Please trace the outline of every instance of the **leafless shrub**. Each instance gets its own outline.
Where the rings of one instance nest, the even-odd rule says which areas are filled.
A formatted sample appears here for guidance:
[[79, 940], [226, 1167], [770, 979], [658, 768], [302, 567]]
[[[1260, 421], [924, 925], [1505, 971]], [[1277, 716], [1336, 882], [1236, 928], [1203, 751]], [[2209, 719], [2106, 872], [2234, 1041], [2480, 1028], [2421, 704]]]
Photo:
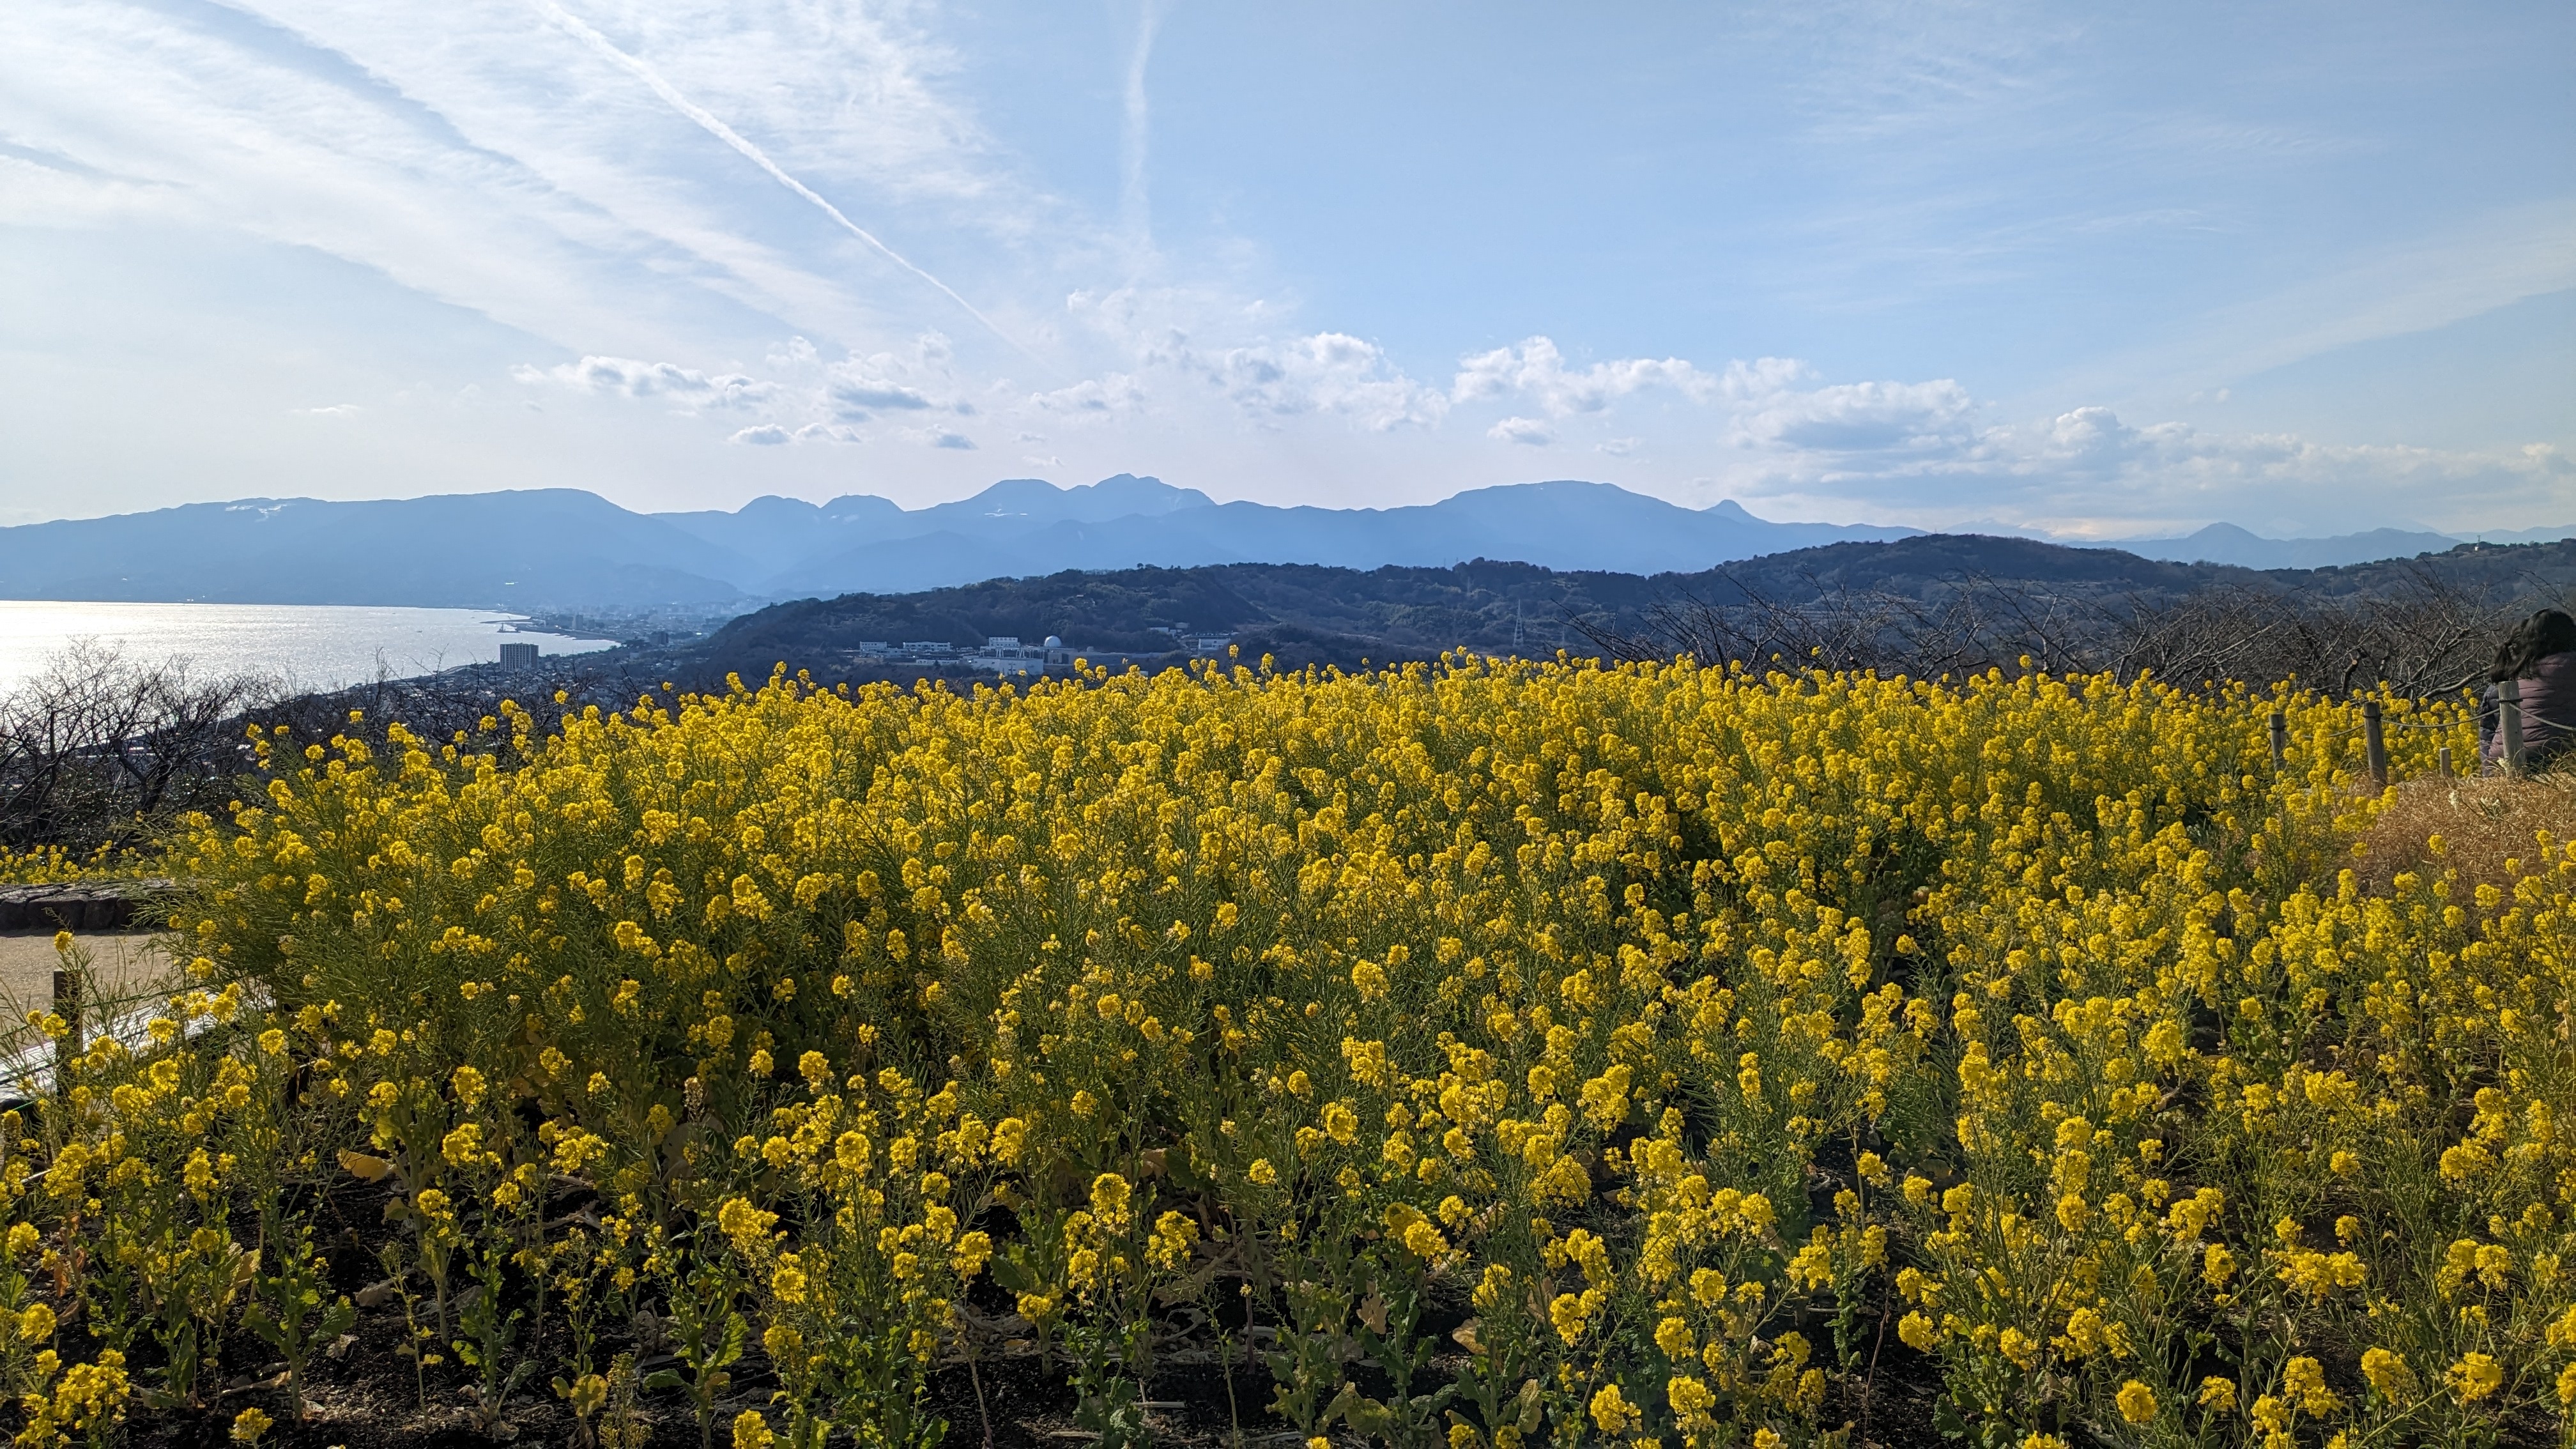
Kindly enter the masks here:
[[93, 642], [80, 642], [53, 658], [44, 670], [0, 698], [0, 845], [17, 850], [54, 845], [80, 852], [145, 843], [187, 810], [221, 811], [241, 795], [254, 760], [245, 733], [254, 727], [288, 753], [347, 734], [379, 746], [395, 720], [434, 743], [476, 737], [504, 699], [516, 699], [550, 727], [565, 708], [625, 709], [659, 686], [622, 668], [582, 664], [577, 656], [555, 661], [542, 673], [509, 675], [489, 665], [403, 679], [380, 667], [378, 679], [352, 689], [306, 693], [274, 678], [198, 675], [182, 658], [150, 663]]
[[497, 718], [505, 700], [523, 707], [549, 729], [563, 713], [595, 705], [604, 711], [631, 709], [644, 694], [662, 697], [661, 680], [639, 670], [620, 655], [607, 656], [614, 663], [602, 663], [587, 655], [547, 657], [539, 670], [513, 673], [486, 664], [399, 678], [380, 665], [376, 679], [354, 687], [324, 692], [280, 693], [247, 709], [232, 729], [255, 726], [281, 744], [297, 749], [346, 736], [381, 745], [389, 725], [399, 722], [413, 737], [437, 744], [488, 737], [482, 721]]
[[273, 686], [249, 676], [199, 677], [183, 659], [149, 664], [93, 642], [81, 642], [54, 658], [46, 669], [0, 700], [0, 841], [16, 848], [53, 844], [81, 849], [133, 843], [160, 821], [181, 810], [196, 808], [239, 768], [238, 715]]
[[2479, 676], [2492, 641], [2510, 621], [2535, 606], [2535, 589], [2473, 590], [2419, 565], [2402, 568], [2393, 584], [2372, 592], [2331, 596], [2299, 589], [2220, 585], [2181, 594], [2111, 592], [1973, 575], [1948, 577], [1920, 594], [1851, 587], [1809, 576], [1804, 597], [1779, 598], [1730, 573], [1724, 575], [1740, 600], [1723, 604], [1690, 594], [1657, 603], [1634, 628], [1578, 619], [1573, 625], [1609, 657], [1628, 661], [1677, 657], [1867, 670], [1925, 678], [2002, 669], [2154, 676], [2184, 684], [2297, 679], [2338, 694], [2379, 684], [2416, 697], [2451, 692]]

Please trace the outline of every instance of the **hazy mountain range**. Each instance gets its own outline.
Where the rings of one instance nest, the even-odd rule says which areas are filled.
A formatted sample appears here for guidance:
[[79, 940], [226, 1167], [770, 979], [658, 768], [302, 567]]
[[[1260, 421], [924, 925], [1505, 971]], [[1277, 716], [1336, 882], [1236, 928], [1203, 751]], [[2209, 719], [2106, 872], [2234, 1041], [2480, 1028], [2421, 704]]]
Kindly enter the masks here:
[[[1005, 480], [968, 499], [911, 511], [876, 495], [848, 495], [820, 505], [766, 496], [732, 512], [634, 513], [580, 489], [516, 491], [363, 502], [260, 498], [0, 529], [0, 597], [23, 599], [435, 605], [532, 610], [572, 607], [747, 606], [763, 600], [914, 591], [1063, 571], [1249, 563], [1439, 567], [1479, 558], [1644, 575], [1700, 571], [1721, 563], [1839, 542], [1898, 540], [1918, 533], [1906, 528], [1763, 521], [1731, 501], [1693, 510], [1605, 484], [1559, 481], [1471, 489], [1434, 504], [1377, 510], [1218, 503], [1199, 491], [1126, 474], [1068, 489], [1035, 479]], [[2329, 566], [2450, 548], [2454, 538], [2386, 530], [2334, 539], [2267, 540], [2222, 523], [2185, 538], [2113, 544], [2143, 556], [2264, 568]], [[2529, 531], [2532, 538], [2576, 535], [2573, 529]]]
[[1431, 505], [1374, 510], [1227, 503], [1149, 478], [1124, 475], [1069, 489], [1036, 480], [1007, 480], [960, 501], [909, 511], [882, 497], [852, 494], [821, 505], [767, 496], [732, 512], [633, 513], [583, 490], [532, 490], [371, 502], [256, 499], [0, 529], [0, 598], [442, 605], [536, 609], [582, 606], [716, 605], [855, 592], [897, 593], [1062, 570], [1273, 562], [1372, 568], [1390, 564], [1442, 566], [1479, 557], [1513, 558], [1566, 569], [1681, 570], [1835, 541], [1897, 539], [1915, 530], [1762, 521], [1730, 501], [1697, 511], [1599, 483], [1555, 482], [1476, 489]]
[[2559, 541], [2576, 535], [2576, 526], [2454, 535], [2387, 528], [2331, 537], [2278, 539], [2264, 538], [2234, 524], [2214, 523], [2183, 537], [2119, 540], [2104, 545], [2154, 559], [2228, 564], [2260, 570], [2328, 568], [2442, 552], [2468, 541], [2507, 544]]

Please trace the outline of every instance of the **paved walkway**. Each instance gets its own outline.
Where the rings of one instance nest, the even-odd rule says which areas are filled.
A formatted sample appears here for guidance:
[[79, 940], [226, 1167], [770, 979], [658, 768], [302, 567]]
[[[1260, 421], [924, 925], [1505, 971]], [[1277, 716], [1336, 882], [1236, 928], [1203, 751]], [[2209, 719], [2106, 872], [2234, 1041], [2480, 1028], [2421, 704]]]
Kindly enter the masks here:
[[[0, 1052], [16, 1049], [32, 1039], [23, 1023], [26, 1011], [52, 1006], [53, 973], [60, 963], [51, 931], [39, 932], [0, 932]], [[110, 1002], [158, 984], [173, 971], [173, 963], [161, 946], [161, 934], [136, 930], [76, 934], [77, 946], [88, 951], [95, 987], [101, 998]]]

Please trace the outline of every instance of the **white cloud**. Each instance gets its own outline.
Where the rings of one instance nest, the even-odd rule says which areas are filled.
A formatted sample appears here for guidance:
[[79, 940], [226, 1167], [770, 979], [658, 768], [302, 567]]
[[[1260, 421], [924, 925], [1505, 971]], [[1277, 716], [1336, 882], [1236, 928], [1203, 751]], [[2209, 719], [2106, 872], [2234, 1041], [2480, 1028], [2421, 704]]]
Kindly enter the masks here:
[[949, 285], [898, 252], [783, 167], [773, 157], [711, 111], [689, 98], [647, 59], [620, 48], [604, 34], [550, 0], [530, 0], [537, 10], [564, 32], [582, 42], [593, 54], [634, 75], [674, 110], [742, 156], [886, 260], [945, 297], [985, 327], [1017, 347], [1007, 333]]
[[2576, 287], [2576, 199], [2563, 197], [2496, 208], [2474, 216], [2447, 220], [2421, 234], [2347, 257], [2330, 269], [2306, 272], [2279, 290], [2198, 316], [2173, 341], [2112, 351], [2094, 360], [2069, 381], [2097, 395], [2147, 388], [2172, 395], [2244, 378], [2359, 343], [2428, 331], [2529, 298]]
[[1694, 401], [1703, 401], [1719, 392], [1722, 383], [1682, 359], [1626, 359], [1600, 363], [1583, 370], [1568, 370], [1562, 353], [1550, 338], [1536, 335], [1517, 345], [1463, 358], [1449, 394], [1456, 403], [1505, 397], [1527, 400], [1553, 418], [1603, 411], [1616, 399], [1656, 385], [1670, 387]]
[[914, 388], [890, 382], [859, 379], [843, 379], [833, 383], [828, 390], [830, 398], [841, 410], [843, 416], [865, 419], [871, 409], [923, 410], [935, 406], [930, 398]]
[[[1097, 378], [1089, 378], [1060, 389], [1030, 395], [1030, 405], [1044, 412], [1099, 419], [1132, 416], [1144, 410], [1148, 398], [1139, 380], [1130, 373], [1113, 372]], [[1021, 441], [1045, 441], [1039, 436], [1022, 434]]]
[[771, 423], [740, 429], [727, 439], [732, 443], [771, 446], [809, 443], [856, 444], [868, 442], [869, 435], [858, 429], [839, 424], [816, 422], [793, 428]]
[[1193, 327], [1211, 321], [1220, 333], [1271, 313], [1267, 305], [1176, 289], [1122, 288], [1100, 293], [1076, 292], [1067, 299], [1067, 313], [1086, 333], [1126, 356], [1123, 367], [1032, 399], [1047, 412], [1125, 415], [1149, 409], [1188, 416], [1212, 398], [1228, 405], [1236, 417], [1269, 431], [1301, 418], [1340, 418], [1370, 433], [1437, 427], [1449, 409], [1446, 396], [1404, 374], [1376, 343], [1341, 332], [1206, 340]]
[[1954, 431], [1926, 444], [1918, 438], [1872, 453], [1790, 451], [1776, 456], [1770, 492], [1783, 497], [1856, 504], [1935, 526], [1956, 521], [1963, 503], [2004, 524], [2073, 536], [2117, 537], [2226, 520], [2271, 533], [2342, 533], [2379, 526], [2512, 527], [2570, 509], [2565, 501], [2576, 496], [2576, 465], [2547, 444], [2494, 454], [2382, 445], [2336, 445], [2283, 434], [2214, 434], [2177, 422], [2130, 425], [2108, 407], [2086, 406], [2036, 421]]
[[[1829, 455], [1935, 451], [1958, 446], [1968, 438], [1975, 400], [1956, 381], [1820, 383], [1807, 363], [1776, 357], [1732, 361], [1714, 372], [1681, 358], [1619, 359], [1573, 369], [1552, 340], [1542, 336], [1462, 360], [1449, 396], [1459, 404], [1498, 399], [1536, 407], [1538, 418], [1514, 413], [1487, 429], [1493, 439], [1535, 444], [1553, 442], [1565, 425], [1613, 416], [1621, 401], [1653, 389], [1665, 389], [1698, 408], [1713, 411], [1723, 440], [1739, 449], [1789, 455]], [[1595, 439], [1594, 450], [1609, 456], [1628, 457], [1646, 447], [1641, 436], [1615, 435]]]
[[575, 352], [664, 357], [707, 342], [707, 323], [762, 331], [775, 320], [864, 345], [903, 333], [902, 317], [963, 323], [958, 303], [850, 233], [824, 240], [773, 200], [747, 205], [750, 189], [775, 191], [755, 162], [862, 231], [909, 248], [925, 229], [1015, 247], [1044, 228], [1060, 258], [1090, 255], [1099, 230], [1020, 175], [1021, 161], [986, 135], [958, 83], [959, 59], [927, 29], [939, 17], [917, 6], [825, 7], [802, 0], [677, 0], [640, 12], [506, 0], [456, 0], [433, 11], [310, 0], [247, 0], [175, 13], [118, 0], [31, 0], [14, 13], [0, 65], [0, 213], [53, 225], [174, 224], [246, 234], [337, 257]]
[[1445, 400], [1392, 367], [1379, 346], [1344, 333], [1322, 332], [1277, 343], [1262, 342], [1197, 359], [1210, 378], [1242, 411], [1253, 416], [1284, 417], [1316, 412], [1343, 414], [1370, 431], [1383, 432], [1405, 425], [1436, 426], [1446, 411]]
[[1868, 382], [1824, 386], [1802, 391], [1784, 388], [1763, 396], [1746, 398], [1732, 424], [1730, 438], [1740, 446], [1776, 446], [1836, 453], [1919, 449], [1952, 445], [1961, 440], [1974, 403], [1965, 389], [1950, 379], [1921, 383]]
[[[826, 362], [808, 341], [796, 336], [767, 350], [770, 379], [738, 374], [709, 375], [674, 364], [595, 355], [551, 368], [519, 367], [513, 373], [524, 384], [557, 386], [595, 395], [671, 402], [690, 412], [723, 410], [753, 413], [764, 421], [731, 431], [728, 442], [773, 446], [789, 443], [866, 444], [872, 435], [858, 426], [884, 416], [980, 416], [981, 408], [958, 392], [947, 339], [934, 331], [915, 338], [909, 347]], [[976, 444], [952, 428], [924, 423], [893, 432], [892, 437], [943, 449], [972, 450]]]
[[863, 444], [869, 441], [869, 434], [859, 429], [841, 424], [816, 422], [797, 427], [793, 435], [797, 442], [816, 442], [838, 444]]
[[590, 393], [613, 393], [632, 398], [665, 398], [691, 407], [740, 408], [763, 402], [774, 395], [774, 386], [741, 374], [709, 375], [674, 364], [604, 356], [586, 356], [578, 361], [542, 370], [524, 365], [514, 370], [514, 377], [526, 384], [551, 383]]
[[824, 402], [834, 416], [844, 421], [864, 421], [878, 412], [921, 412], [937, 410], [971, 416], [977, 408], [958, 394], [950, 340], [938, 332], [926, 332], [915, 338], [908, 348], [852, 356], [821, 369], [821, 386]]

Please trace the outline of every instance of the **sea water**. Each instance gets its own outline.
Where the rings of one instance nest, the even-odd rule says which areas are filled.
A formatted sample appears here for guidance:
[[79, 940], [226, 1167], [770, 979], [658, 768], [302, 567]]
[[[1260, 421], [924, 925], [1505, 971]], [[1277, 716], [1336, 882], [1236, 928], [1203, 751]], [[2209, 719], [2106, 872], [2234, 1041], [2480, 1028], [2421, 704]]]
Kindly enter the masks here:
[[132, 661], [156, 664], [181, 659], [193, 677], [256, 675], [298, 691], [334, 689], [386, 677], [413, 677], [467, 664], [497, 662], [502, 642], [535, 643], [543, 655], [584, 653], [612, 647], [612, 642], [524, 630], [522, 616], [471, 609], [362, 606], [0, 601], [0, 693], [37, 674], [77, 644], [116, 650]]

